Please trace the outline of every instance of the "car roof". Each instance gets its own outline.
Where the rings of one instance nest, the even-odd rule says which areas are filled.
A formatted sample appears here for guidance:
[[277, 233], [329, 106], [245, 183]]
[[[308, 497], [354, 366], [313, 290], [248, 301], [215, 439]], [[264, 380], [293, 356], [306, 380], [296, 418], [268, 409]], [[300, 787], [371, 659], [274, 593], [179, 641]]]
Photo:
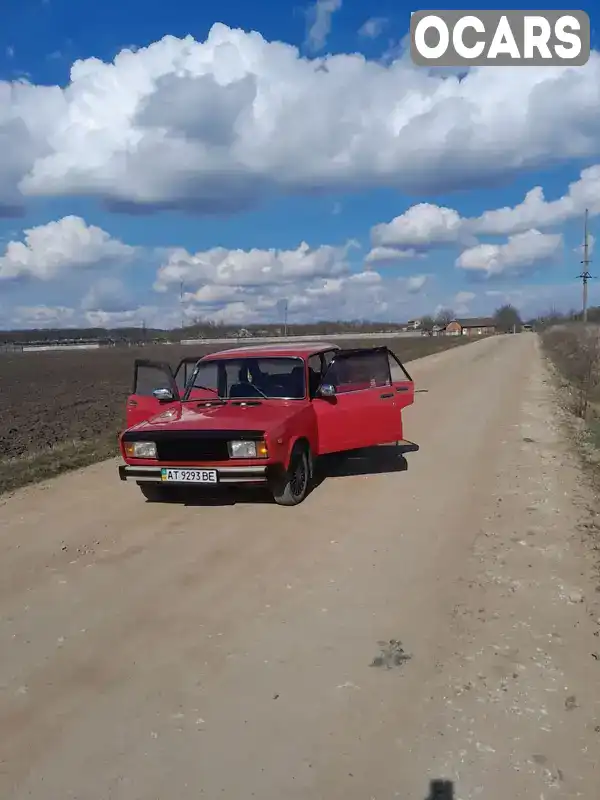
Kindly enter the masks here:
[[339, 345], [329, 342], [282, 342], [238, 347], [215, 352], [203, 357], [203, 360], [222, 358], [248, 357], [255, 356], [259, 357], [282, 356], [306, 358], [314, 354], [330, 350], [339, 350]]

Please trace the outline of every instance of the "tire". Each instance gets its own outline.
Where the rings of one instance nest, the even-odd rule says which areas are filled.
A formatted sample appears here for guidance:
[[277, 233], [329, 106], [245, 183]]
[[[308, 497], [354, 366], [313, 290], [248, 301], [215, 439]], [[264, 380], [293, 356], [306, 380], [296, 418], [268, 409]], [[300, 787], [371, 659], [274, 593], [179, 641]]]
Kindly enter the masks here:
[[169, 489], [161, 484], [156, 482], [145, 482], [139, 481], [138, 485], [142, 494], [148, 502], [167, 502], [169, 499]]
[[287, 506], [294, 506], [300, 504], [306, 497], [310, 490], [312, 475], [312, 460], [309, 447], [301, 445], [293, 450], [290, 460], [290, 465], [281, 477], [273, 481], [270, 488], [274, 499], [278, 505]]

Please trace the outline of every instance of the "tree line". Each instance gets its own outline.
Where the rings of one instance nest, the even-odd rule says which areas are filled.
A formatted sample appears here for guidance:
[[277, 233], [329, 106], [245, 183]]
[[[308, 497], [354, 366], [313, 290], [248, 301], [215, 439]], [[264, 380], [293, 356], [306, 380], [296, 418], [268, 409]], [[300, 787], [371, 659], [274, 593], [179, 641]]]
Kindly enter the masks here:
[[[107, 344], [176, 342], [182, 339], [207, 338], [236, 338], [240, 336], [280, 336], [285, 334], [325, 336], [340, 333], [370, 333], [399, 331], [405, 327], [405, 323], [384, 323], [365, 320], [323, 320], [312, 323], [291, 323], [285, 326], [277, 323], [261, 324], [249, 324], [242, 328], [238, 325], [227, 324], [210, 321], [196, 321], [193, 325], [175, 329], [148, 328], [144, 325], [137, 327], [103, 328], [37, 329], [0, 331], [0, 345], [20, 345], [26, 343], [46, 344], [56, 342], [96, 341]], [[517, 307], [505, 303], [494, 311], [493, 318], [497, 331], [508, 332], [522, 327], [523, 321]], [[527, 322], [541, 329], [557, 324], [581, 321], [581, 312], [562, 313], [555, 309], [549, 311]], [[430, 333], [436, 326], [443, 328], [457, 317], [451, 308], [443, 308], [435, 315], [425, 315], [421, 320], [421, 329]], [[593, 307], [588, 310], [588, 320], [592, 323], [600, 323], [600, 307]]]
[[[517, 308], [510, 304], [505, 304], [497, 309], [490, 319], [493, 323], [498, 331], [503, 332], [510, 332], [515, 329], [519, 330], [523, 324], [520, 313]], [[427, 315], [421, 319], [421, 329], [427, 332], [431, 332], [436, 328], [443, 329], [451, 322], [458, 319], [453, 310], [448, 308], [443, 308], [435, 316]]]

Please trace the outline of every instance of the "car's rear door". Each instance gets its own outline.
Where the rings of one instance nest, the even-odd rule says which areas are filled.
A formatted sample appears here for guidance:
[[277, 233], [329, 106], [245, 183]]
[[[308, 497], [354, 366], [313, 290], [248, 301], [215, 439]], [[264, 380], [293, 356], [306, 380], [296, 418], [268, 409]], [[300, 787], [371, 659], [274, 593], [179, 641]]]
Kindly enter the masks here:
[[414, 383], [412, 378], [397, 355], [388, 349], [388, 358], [392, 383], [396, 397], [395, 402], [397, 407], [402, 409], [414, 403]]
[[[126, 424], [128, 428], [154, 416], [167, 408], [172, 407], [180, 402], [181, 395], [171, 368], [167, 363], [140, 359], [136, 359], [134, 363], [134, 376], [132, 394], [128, 397], [126, 407]], [[171, 393], [173, 399], [169, 401], [157, 399], [152, 393], [158, 389], [168, 389]]]
[[343, 450], [356, 449], [395, 441], [400, 438], [401, 429], [400, 414], [396, 406], [396, 394], [391, 378], [388, 350], [384, 347], [341, 350], [336, 352], [322, 379], [322, 384], [332, 384], [337, 392], [333, 398], [316, 398], [313, 402], [317, 419], [319, 443], [319, 453], [323, 454]]

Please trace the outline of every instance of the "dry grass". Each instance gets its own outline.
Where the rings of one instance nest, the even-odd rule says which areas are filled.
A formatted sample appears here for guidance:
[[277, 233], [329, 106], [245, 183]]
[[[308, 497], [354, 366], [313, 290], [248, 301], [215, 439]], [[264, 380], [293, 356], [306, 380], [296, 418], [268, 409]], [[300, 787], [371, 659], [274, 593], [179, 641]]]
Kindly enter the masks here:
[[568, 324], [553, 327], [543, 334], [542, 339], [544, 349], [554, 365], [559, 402], [562, 406], [563, 418], [567, 433], [575, 445], [586, 471], [586, 475], [596, 489], [600, 486], [600, 326], [596, 325]]
[[556, 366], [570, 391], [571, 411], [587, 422], [596, 416], [595, 408], [600, 401], [600, 326], [594, 325], [570, 324], [572, 325], [554, 326], [544, 333], [542, 338], [544, 349]]
[[[223, 349], [223, 345], [195, 349], [191, 346], [172, 345], [137, 348], [108, 348], [96, 351], [49, 352], [0, 354], [0, 370], [2, 374], [2, 390], [0, 397], [0, 493], [117, 455], [117, 434], [124, 426], [125, 399], [131, 390], [133, 360], [138, 357], [166, 361], [175, 366], [181, 358]], [[360, 347], [386, 344], [406, 363], [417, 358], [467, 343], [464, 337], [434, 338], [424, 337], [374, 341], [359, 340], [344, 342], [343, 347]]]

